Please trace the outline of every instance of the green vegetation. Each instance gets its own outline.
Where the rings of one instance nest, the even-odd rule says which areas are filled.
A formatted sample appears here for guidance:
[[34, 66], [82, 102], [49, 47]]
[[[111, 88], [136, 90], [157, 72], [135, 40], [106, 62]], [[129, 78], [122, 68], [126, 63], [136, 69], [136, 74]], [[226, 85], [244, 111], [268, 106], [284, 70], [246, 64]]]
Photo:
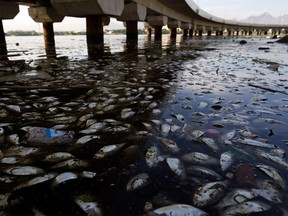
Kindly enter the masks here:
[[[43, 35], [43, 33], [41, 33], [34, 31], [22, 31], [19, 30], [15, 31], [9, 31], [4, 35], [9, 36], [36, 36]], [[54, 34], [57, 35], [86, 35], [86, 32], [67, 31], [55, 31]], [[118, 29], [114, 30], [104, 30], [104, 33], [108, 34], [119, 35], [125, 35], [126, 33], [126, 29]], [[170, 34], [170, 31], [167, 29], [162, 29], [162, 34]], [[138, 34], [146, 34], [146, 33], [145, 29], [139, 29], [138, 32]], [[154, 33], [154, 29], [153, 28], [152, 33]]]

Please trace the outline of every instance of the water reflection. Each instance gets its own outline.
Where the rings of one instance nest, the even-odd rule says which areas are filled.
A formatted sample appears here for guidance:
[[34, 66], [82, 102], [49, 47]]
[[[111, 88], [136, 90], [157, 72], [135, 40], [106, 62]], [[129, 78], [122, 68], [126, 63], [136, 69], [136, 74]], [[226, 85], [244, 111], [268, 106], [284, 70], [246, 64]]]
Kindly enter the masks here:
[[[281, 62], [281, 45], [273, 45], [270, 53], [261, 53], [257, 47], [264, 43], [263, 39], [248, 39], [249, 45], [243, 46], [231, 40], [205, 40], [193, 38], [186, 40], [179, 36], [174, 40], [164, 36], [161, 42], [150, 40], [144, 36], [139, 38], [138, 49], [127, 49], [125, 37], [110, 36], [106, 41], [104, 55], [91, 60], [87, 56], [84, 38], [58, 37], [62, 58], [50, 59], [38, 58], [25, 67], [1, 65], [0, 114], [1, 169], [0, 182], [1, 200], [8, 200], [0, 208], [7, 215], [28, 215], [41, 213], [45, 215], [85, 215], [89, 214], [100, 215], [162, 215], [156, 209], [174, 204], [185, 204], [196, 207], [212, 215], [236, 215], [243, 209], [240, 204], [257, 207], [241, 214], [247, 215], [260, 211], [262, 215], [285, 215], [287, 203], [286, 182], [288, 178], [287, 167], [287, 116], [286, 80], [287, 66]], [[34, 137], [27, 134], [31, 128], [44, 128], [53, 129], [55, 142], [44, 141], [36, 136], [38, 142], [32, 142]], [[272, 56], [281, 65], [277, 71], [272, 71], [265, 63]], [[73, 141], [64, 142], [64, 131], [73, 132]], [[211, 194], [202, 199], [203, 187]], [[241, 195], [246, 194], [238, 203], [230, 203]], [[275, 89], [273, 93], [260, 87]], [[31, 59], [35, 54], [26, 56]]]

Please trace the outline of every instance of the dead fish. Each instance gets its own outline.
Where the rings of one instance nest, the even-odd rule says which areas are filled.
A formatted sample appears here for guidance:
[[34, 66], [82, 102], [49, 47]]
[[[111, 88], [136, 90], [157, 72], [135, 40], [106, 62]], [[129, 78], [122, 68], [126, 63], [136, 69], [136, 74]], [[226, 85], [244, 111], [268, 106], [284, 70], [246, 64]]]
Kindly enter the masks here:
[[221, 209], [226, 207], [236, 205], [245, 202], [254, 198], [258, 196], [257, 194], [250, 190], [246, 189], [234, 189], [234, 190], [230, 192], [222, 199], [221, 200], [216, 206], [216, 207]]
[[15, 166], [13, 167], [7, 168], [2, 171], [5, 172], [7, 174], [19, 176], [34, 175], [44, 174], [44, 170], [40, 168], [32, 166]]
[[133, 112], [131, 108], [126, 108], [122, 110], [121, 113], [121, 118], [124, 119], [130, 118], [135, 115], [136, 112], [134, 110]]
[[225, 134], [221, 137], [221, 140], [225, 143], [223, 144], [231, 145], [232, 144], [231, 139], [233, 139], [234, 135], [235, 137], [236, 131], [235, 129]]
[[287, 169], [288, 169], [288, 161], [283, 158], [273, 155], [272, 154], [261, 151], [257, 151], [256, 153], [261, 157], [271, 162], [273, 162]]
[[197, 139], [204, 135], [206, 133], [204, 131], [198, 130], [194, 130], [196, 131], [192, 131], [192, 133], [191, 133], [193, 137]]
[[19, 138], [18, 134], [13, 134], [6, 136], [7, 143], [8, 142], [14, 145], [19, 145], [20, 143], [19, 142], [20, 138]]
[[214, 150], [219, 150], [219, 148], [214, 139], [210, 138], [204, 137], [200, 139], [208, 146]]
[[74, 200], [77, 205], [88, 215], [95, 216], [103, 216], [103, 213], [99, 205], [96, 201], [96, 198], [88, 194], [81, 194], [83, 195], [78, 195], [74, 196]]
[[276, 169], [270, 166], [261, 164], [260, 165], [256, 165], [257, 169], [258, 168], [266, 174], [276, 182], [283, 188], [281, 189], [286, 189], [286, 183], [279, 173], [278, 173]]
[[88, 135], [84, 136], [78, 139], [75, 143], [77, 145], [82, 145], [87, 143], [92, 140], [99, 139], [100, 139], [100, 136], [92, 135]]
[[244, 144], [253, 146], [257, 147], [268, 148], [276, 148], [276, 146], [275, 145], [266, 143], [259, 141], [247, 138], [243, 138], [245, 139], [237, 139], [236, 141], [241, 143]]
[[217, 173], [211, 169], [205, 167], [199, 166], [189, 166], [187, 169], [187, 173], [192, 175], [195, 176], [207, 179], [216, 179], [214, 180], [218, 179], [219, 180], [223, 178]]
[[127, 184], [126, 189], [127, 191], [131, 191], [142, 188], [146, 186], [150, 183], [149, 176], [147, 173], [143, 173], [139, 174], [131, 178]]
[[164, 138], [160, 138], [160, 142], [170, 151], [174, 153], [178, 153], [179, 152], [179, 148], [176, 143], [177, 142], [175, 142], [172, 140]]
[[198, 207], [200, 207], [209, 206], [215, 204], [224, 194], [224, 192], [226, 188], [228, 185], [228, 181], [220, 181], [216, 182], [211, 182], [204, 185], [198, 188], [195, 193], [193, 197], [193, 204]]
[[169, 133], [171, 128], [169, 124], [162, 124], [161, 127], [161, 132], [163, 136], [167, 136]]
[[192, 163], [204, 165], [217, 165], [219, 164], [219, 160], [206, 154], [198, 152], [191, 152], [193, 153], [189, 153], [182, 156], [182, 160], [189, 163]]
[[18, 157], [12, 157], [14, 156], [10, 157], [5, 157], [1, 159], [1, 163], [4, 164], [11, 164], [9, 165], [20, 163], [21, 161], [22, 160]]
[[6, 156], [22, 156], [24, 157], [33, 155], [39, 152], [40, 151], [39, 148], [28, 147], [18, 146], [14, 146], [4, 151], [3, 154]]
[[21, 107], [17, 105], [7, 105], [6, 108], [10, 111], [12, 111], [16, 113], [21, 113]]
[[53, 187], [57, 186], [63, 183], [66, 183], [68, 181], [74, 180], [78, 178], [78, 175], [72, 172], [66, 172], [62, 173], [55, 177], [55, 178], [52, 184]]
[[182, 179], [182, 180], [186, 178], [186, 175], [185, 168], [181, 161], [177, 158], [166, 158], [166, 162], [170, 168], [176, 175]]
[[181, 122], [184, 122], [185, 121], [185, 117], [183, 115], [179, 114], [172, 114], [170, 115], [174, 117]]
[[56, 164], [57, 165], [52, 166], [51, 169], [63, 169], [63, 168], [67, 169], [71, 169], [84, 168], [89, 166], [89, 163], [88, 162], [83, 160], [77, 159], [71, 158], [73, 159], [66, 160]]
[[228, 152], [225, 152], [221, 154], [220, 159], [220, 163], [222, 171], [224, 172], [234, 163], [235, 159], [234, 155], [232, 153]]
[[198, 105], [199, 108], [206, 108], [208, 105], [208, 103], [204, 102], [199, 102]]
[[276, 183], [270, 181], [264, 180], [257, 180], [255, 184], [257, 188], [252, 188], [251, 190], [255, 193], [267, 200], [276, 203], [282, 203], [282, 194], [283, 189]]
[[168, 206], [167, 206], [154, 210], [147, 215], [151, 215], [155, 214], [161, 216], [159, 215], [180, 216], [208, 216], [208, 214], [200, 209], [194, 207], [189, 205], [183, 204], [176, 204]]
[[20, 185], [13, 189], [16, 190], [28, 187], [39, 184], [41, 184], [41, 183], [49, 181], [56, 177], [58, 175], [55, 173], [49, 173], [42, 176], [36, 177], [32, 179], [27, 182]]
[[122, 144], [117, 144], [105, 146], [100, 149], [94, 156], [95, 159], [100, 159], [107, 158], [107, 157], [112, 155], [114, 154], [123, 148], [126, 144], [127, 143], [120, 143]]
[[160, 157], [160, 151], [158, 147], [156, 146], [152, 146], [148, 148], [146, 153], [145, 155], [145, 159], [146, 163], [150, 168], [157, 167], [161, 161], [159, 157]]
[[70, 153], [66, 152], [54, 152], [56, 153], [52, 153], [46, 156], [45, 157], [43, 160], [45, 162], [53, 163], [57, 163], [61, 161], [71, 159], [76, 157]]
[[237, 205], [231, 206], [224, 210], [222, 213], [223, 216], [243, 215], [248, 215], [253, 213], [269, 211], [267, 210], [271, 209], [271, 206], [263, 202], [259, 201], [248, 201]]
[[279, 157], [284, 158], [286, 153], [285, 150], [281, 149], [274, 149], [271, 151], [271, 155], [272, 154]]

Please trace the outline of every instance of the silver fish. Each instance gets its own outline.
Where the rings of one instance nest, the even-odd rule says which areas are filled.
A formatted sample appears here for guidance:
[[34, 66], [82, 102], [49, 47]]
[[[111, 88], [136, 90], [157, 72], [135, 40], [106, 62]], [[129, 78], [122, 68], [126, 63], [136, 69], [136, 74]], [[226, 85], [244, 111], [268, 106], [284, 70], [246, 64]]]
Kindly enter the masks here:
[[185, 167], [184, 166], [181, 161], [177, 158], [166, 158], [166, 161], [171, 170], [178, 176], [182, 179], [185, 179], [186, 177]]
[[234, 155], [232, 153], [228, 152], [225, 152], [221, 154], [220, 159], [220, 163], [222, 171], [224, 171], [224, 172], [234, 163], [235, 159]]
[[86, 194], [81, 194], [83, 195], [78, 195], [74, 196], [74, 200], [79, 207], [88, 215], [95, 216], [102, 216], [103, 214], [103, 213], [101, 209], [96, 201], [96, 198], [90, 195]]
[[157, 167], [159, 165], [160, 161], [159, 159], [160, 155], [160, 151], [158, 147], [156, 146], [152, 146], [148, 148], [146, 153], [145, 155], [145, 159], [146, 163], [150, 168]]
[[174, 153], [178, 153], [179, 152], [179, 148], [176, 143], [177, 142], [175, 142], [172, 140], [164, 138], [161, 138], [160, 141], [167, 149]]
[[272, 208], [271, 207], [271, 206], [263, 202], [259, 201], [248, 201], [243, 203], [229, 207], [222, 212], [222, 215], [224, 216], [243, 215], [248, 215], [252, 213], [262, 212], [267, 211]]
[[2, 171], [4, 172], [11, 175], [21, 176], [32, 175], [36, 175], [43, 174], [44, 172], [44, 170], [40, 168], [32, 166], [15, 166], [13, 167], [7, 168]]
[[58, 175], [55, 173], [49, 173], [42, 176], [36, 177], [32, 179], [27, 182], [20, 185], [15, 188], [14, 190], [16, 190], [31, 186], [45, 182], [49, 181], [56, 177]]
[[76, 157], [70, 153], [66, 152], [56, 152], [51, 154], [50, 154], [46, 156], [45, 157], [43, 160], [45, 162], [53, 163], [57, 163], [61, 161], [71, 159]]
[[101, 159], [105, 158], [114, 154], [124, 147], [127, 144], [125, 143], [120, 143], [122, 144], [117, 144], [105, 146], [100, 149], [94, 156], [95, 159]]
[[86, 144], [87, 143], [92, 140], [99, 139], [100, 137], [101, 136], [91, 135], [87, 135], [85, 136], [84, 136], [78, 139], [75, 143], [75, 144], [80, 145]]
[[215, 150], [219, 150], [219, 148], [214, 139], [205, 137], [204, 136], [201, 140], [208, 146], [211, 148]]
[[182, 160], [186, 162], [198, 164], [205, 165], [215, 165], [219, 164], [219, 160], [206, 154], [198, 152], [191, 152], [193, 153], [189, 153], [182, 156]]
[[236, 141], [241, 143], [244, 144], [253, 146], [257, 147], [270, 148], [276, 148], [276, 146], [275, 145], [266, 143], [259, 141], [247, 138], [243, 138], [245, 139], [237, 139]]
[[193, 204], [198, 207], [210, 206], [211, 205], [215, 204], [224, 194], [225, 189], [228, 185], [228, 182], [226, 181], [217, 181], [219, 182], [214, 182], [208, 183], [198, 188], [195, 193], [193, 197]]
[[126, 189], [127, 191], [131, 191], [142, 188], [146, 186], [150, 183], [150, 179], [148, 174], [146, 173], [142, 173], [140, 174], [139, 174], [131, 178], [127, 184]]
[[217, 180], [215, 179], [221, 179], [222, 177], [217, 173], [211, 169], [205, 167], [199, 166], [189, 166], [187, 169], [187, 173], [192, 175], [195, 176], [203, 178], [213, 179]]
[[173, 204], [175, 205], [166, 206], [155, 210], [149, 213], [153, 213], [158, 215], [181, 216], [208, 216], [208, 214], [200, 209], [194, 207], [189, 205], [183, 204]]
[[78, 175], [72, 172], [65, 172], [63, 173], [62, 173], [55, 177], [54, 182], [53, 180], [52, 186], [54, 187], [63, 183], [67, 183], [65, 182], [73, 180], [78, 179]]
[[71, 158], [73, 159], [66, 160], [56, 164], [57, 165], [52, 166], [51, 169], [60, 169], [62, 168], [71, 169], [84, 168], [89, 166], [89, 163], [88, 162], [83, 160], [77, 159]]
[[267, 160], [275, 163], [287, 169], [288, 169], [288, 161], [283, 158], [273, 155], [272, 154], [261, 151], [259, 151], [255, 152], [258, 153], [256, 154]]
[[216, 205], [218, 209], [219, 208], [222, 209], [222, 208], [234, 205], [239, 204], [252, 199], [258, 196], [257, 194], [250, 190], [246, 189], [234, 189], [234, 190], [230, 192]]
[[257, 167], [271, 178], [276, 182], [284, 189], [286, 189], [286, 183], [279, 173], [278, 173], [276, 169], [270, 166], [261, 164], [260, 165], [256, 165], [256, 167]]

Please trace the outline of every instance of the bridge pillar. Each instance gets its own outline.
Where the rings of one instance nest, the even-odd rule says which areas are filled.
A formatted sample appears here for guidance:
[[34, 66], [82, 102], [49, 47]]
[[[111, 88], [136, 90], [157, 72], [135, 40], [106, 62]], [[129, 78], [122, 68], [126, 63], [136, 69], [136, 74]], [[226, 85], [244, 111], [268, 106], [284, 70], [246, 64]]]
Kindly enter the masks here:
[[207, 31], [207, 36], [211, 37], [210, 36], [212, 35], [212, 31], [210, 30]]
[[54, 35], [53, 22], [61, 22], [64, 18], [64, 16], [58, 14], [53, 8], [49, 7], [30, 7], [28, 10], [29, 15], [35, 22], [39, 22], [42, 23], [43, 27], [43, 34], [44, 38], [45, 50], [47, 58], [55, 58], [56, 56], [55, 43]]
[[168, 21], [168, 17], [167, 16], [163, 16], [159, 15], [161, 16], [147, 16], [147, 21], [149, 24], [149, 25], [154, 27], [155, 29], [155, 40], [160, 41], [162, 40], [162, 27], [166, 25], [167, 25]]
[[7, 54], [7, 50], [6, 43], [5, 34], [3, 26], [2, 19], [0, 19], [0, 61], [3, 60], [8, 60]]
[[183, 31], [183, 37], [187, 38], [188, 36], [188, 32], [190, 28], [191, 30], [191, 25], [192, 27], [191, 23], [181, 23], [181, 27]]
[[170, 30], [170, 37], [174, 39], [176, 39], [177, 35], [177, 28], [180, 28], [181, 26], [181, 22], [179, 21], [175, 21], [176, 20], [172, 21], [168, 21], [168, 27]]
[[200, 36], [203, 36], [203, 30], [199, 30], [198, 35], [198, 36], [202, 37]]
[[161, 41], [162, 39], [162, 26], [157, 26], [153, 27], [155, 28], [155, 34], [154, 32], [155, 36], [155, 40], [157, 41]]
[[189, 37], [193, 37], [193, 33], [194, 33], [193, 29], [189, 29]]
[[19, 10], [18, 4], [14, 2], [10, 2], [2, 1], [0, 0], [0, 40], [0, 61], [3, 60], [8, 60], [7, 53], [8, 55], [6, 42], [4, 29], [2, 21], [4, 19], [12, 19], [18, 14]]
[[130, 48], [137, 48], [138, 40], [138, 21], [144, 21], [146, 18], [147, 12], [147, 8], [141, 5], [134, 2], [130, 2], [130, 3], [125, 4], [124, 10], [122, 12], [121, 16], [117, 17], [117, 20], [124, 21], [126, 22], [126, 38], [127, 46]]
[[174, 39], [176, 39], [177, 35], [177, 28], [170, 28], [170, 37]]
[[188, 36], [188, 29], [183, 29], [183, 37], [187, 38]]
[[86, 17], [86, 36], [87, 40], [88, 56], [93, 59], [99, 55], [103, 54], [104, 50], [104, 37], [103, 24], [103, 20], [102, 16], [92, 15]]

